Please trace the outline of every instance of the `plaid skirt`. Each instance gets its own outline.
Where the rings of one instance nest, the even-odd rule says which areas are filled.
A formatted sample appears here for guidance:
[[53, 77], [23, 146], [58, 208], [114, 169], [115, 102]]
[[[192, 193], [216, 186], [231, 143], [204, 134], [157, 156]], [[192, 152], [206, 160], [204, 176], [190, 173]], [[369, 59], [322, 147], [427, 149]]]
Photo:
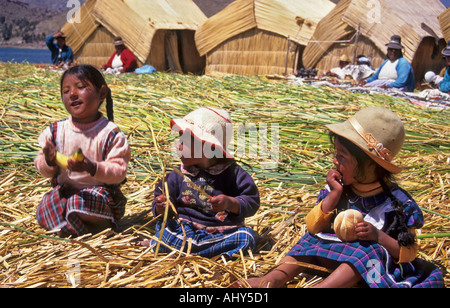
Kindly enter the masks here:
[[[253, 229], [246, 227], [239, 227], [222, 231], [224, 232], [209, 233], [204, 229], [197, 229], [188, 221], [181, 221], [181, 225], [176, 219], [171, 219], [167, 221], [162, 237], [162, 242], [173, 248], [181, 249], [185, 238], [182, 227], [183, 225], [186, 236], [185, 251], [187, 250], [188, 244], [188, 238], [192, 238], [191, 254], [209, 258], [219, 255], [223, 255], [231, 259], [234, 254], [240, 255], [240, 249], [245, 255], [249, 249], [253, 250], [256, 245], [255, 235]], [[162, 221], [159, 221], [156, 226], [156, 236], [158, 239], [161, 233]], [[172, 250], [161, 243], [159, 252], [169, 252]], [[149, 246], [156, 246], [157, 241], [151, 240]]]
[[109, 220], [114, 224], [124, 215], [125, 209], [126, 199], [118, 188], [108, 188], [100, 186], [89, 187], [78, 191], [68, 187], [57, 185], [53, 190], [45, 194], [42, 200], [37, 207], [37, 212], [36, 217], [39, 224], [48, 231], [59, 230], [59, 235], [63, 237], [74, 236], [79, 236], [87, 233], [88, 229], [76, 213], [81, 213]]
[[345, 262], [353, 265], [360, 274], [369, 287], [376, 288], [429, 288], [444, 287], [443, 276], [442, 272], [434, 265], [421, 259], [417, 258], [412, 262], [408, 263], [397, 264], [388, 253], [384, 247], [374, 242], [354, 242], [348, 243], [328, 241], [317, 237], [307, 232], [304, 237], [295, 245], [287, 255], [294, 257], [300, 261], [302, 256], [316, 256], [321, 257], [339, 262]]

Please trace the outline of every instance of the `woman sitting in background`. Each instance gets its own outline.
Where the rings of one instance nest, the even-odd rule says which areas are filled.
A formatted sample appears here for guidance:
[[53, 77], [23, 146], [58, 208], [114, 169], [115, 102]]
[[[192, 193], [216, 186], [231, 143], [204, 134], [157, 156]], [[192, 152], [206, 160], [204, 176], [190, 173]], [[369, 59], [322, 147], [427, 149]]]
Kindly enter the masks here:
[[138, 67], [137, 62], [135, 57], [131, 51], [125, 47], [125, 44], [121, 37], [116, 37], [113, 43], [116, 50], [105, 65], [100, 68], [105, 71], [106, 74], [119, 74], [123, 73], [132, 72]]
[[401, 37], [397, 35], [393, 35], [390, 42], [386, 45], [388, 48], [388, 59], [384, 62], [381, 65], [374, 75], [366, 80], [360, 82], [361, 86], [365, 84], [370, 87], [393, 88], [397, 88], [401, 90], [410, 92], [414, 91], [415, 85], [415, 81], [412, 67], [408, 61], [403, 56], [402, 51], [403, 47], [401, 44]]

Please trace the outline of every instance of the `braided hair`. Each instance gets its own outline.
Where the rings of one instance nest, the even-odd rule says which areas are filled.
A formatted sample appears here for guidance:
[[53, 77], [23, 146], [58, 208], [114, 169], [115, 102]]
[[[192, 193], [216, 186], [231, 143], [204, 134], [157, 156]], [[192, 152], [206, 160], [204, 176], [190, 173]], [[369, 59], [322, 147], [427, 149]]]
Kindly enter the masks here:
[[110, 89], [107, 85], [105, 80], [101, 72], [94, 67], [90, 65], [81, 64], [81, 65], [74, 66], [65, 71], [61, 78], [61, 88], [62, 90], [63, 81], [67, 75], [73, 75], [77, 77], [81, 82], [89, 81], [95, 88], [99, 89], [103, 86], [106, 86], [108, 92], [106, 98], [106, 107], [107, 117], [112, 123], [114, 120], [113, 107], [113, 103]]
[[365, 166], [370, 163], [376, 164], [375, 173], [382, 187], [384, 192], [391, 200], [394, 211], [394, 218], [392, 223], [387, 228], [385, 232], [387, 234], [398, 241], [399, 245], [404, 246], [408, 246], [414, 244], [415, 240], [415, 236], [408, 231], [405, 221], [404, 206], [393, 194], [390, 188], [388, 187], [387, 182], [393, 183], [394, 179], [393, 174], [374, 162], [365, 152], [349, 140], [330, 131], [329, 135], [331, 144], [334, 144], [334, 139], [338, 139], [343, 146], [348, 149], [357, 162], [357, 177], [364, 177], [363, 171]]
[[393, 194], [391, 190], [387, 185], [383, 179], [380, 179], [380, 183], [382, 187], [384, 192], [391, 200], [395, 215], [394, 214], [394, 219], [390, 226], [389, 225], [385, 232], [391, 237], [396, 238], [400, 246], [409, 246], [414, 244], [415, 240], [415, 236], [408, 231], [405, 221], [404, 209], [403, 205]]

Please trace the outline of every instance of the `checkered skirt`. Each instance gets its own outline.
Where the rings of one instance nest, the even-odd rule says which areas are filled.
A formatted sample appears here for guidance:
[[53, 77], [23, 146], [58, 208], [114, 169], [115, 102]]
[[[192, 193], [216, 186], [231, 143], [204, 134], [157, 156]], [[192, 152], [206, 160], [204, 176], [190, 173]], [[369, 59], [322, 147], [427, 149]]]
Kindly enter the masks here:
[[45, 194], [38, 206], [36, 216], [37, 220], [42, 227], [49, 231], [60, 230], [59, 235], [63, 237], [72, 236], [78, 236], [88, 232], [87, 227], [76, 213], [81, 213], [109, 220], [114, 224], [124, 215], [126, 200], [117, 188], [110, 189], [100, 186], [89, 187], [78, 191], [74, 191], [69, 188], [63, 186], [57, 185], [53, 190]]
[[398, 264], [394, 261], [384, 247], [374, 242], [353, 242], [349, 243], [335, 242], [322, 239], [308, 233], [306, 233], [304, 237], [292, 248], [288, 255], [294, 257], [300, 261], [302, 256], [316, 256], [339, 262], [345, 262], [351, 264], [360, 274], [369, 287], [374, 288], [420, 288], [443, 287], [443, 276], [441, 271], [434, 265], [421, 259], [417, 258], [412, 262], [408, 263]]
[[[188, 238], [192, 238], [191, 254], [202, 256], [208, 258], [220, 255], [230, 258], [234, 255], [239, 255], [241, 250], [245, 255], [249, 249], [254, 249], [256, 244], [254, 231], [250, 228], [246, 227], [239, 227], [225, 230], [222, 232], [209, 233], [205, 229], [197, 229], [188, 221], [181, 221], [181, 225], [176, 219], [169, 219], [163, 233], [162, 242], [169, 246], [177, 249], [181, 249], [185, 239], [185, 251], [188, 246]], [[159, 238], [162, 226], [162, 221], [159, 221], [156, 227], [157, 234], [154, 236]], [[161, 243], [159, 250], [161, 252], [169, 252], [172, 250]], [[158, 243], [152, 239], [149, 245], [154, 246]]]

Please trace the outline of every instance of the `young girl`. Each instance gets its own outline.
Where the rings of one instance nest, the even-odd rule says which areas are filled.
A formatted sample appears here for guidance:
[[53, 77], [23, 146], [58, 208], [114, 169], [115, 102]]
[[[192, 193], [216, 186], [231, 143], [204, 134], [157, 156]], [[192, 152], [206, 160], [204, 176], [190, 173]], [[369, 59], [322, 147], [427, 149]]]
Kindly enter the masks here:
[[[45, 194], [37, 209], [37, 220], [42, 227], [48, 230], [54, 231], [58, 230], [60, 236], [77, 236], [87, 233], [94, 233], [108, 227], [112, 227], [124, 214], [126, 200], [120, 191], [120, 185], [125, 179], [128, 163], [130, 159], [130, 150], [126, 137], [113, 122], [113, 114], [111, 94], [101, 73], [93, 67], [88, 65], [80, 65], [69, 68], [63, 75], [61, 79], [61, 94], [64, 105], [70, 116], [66, 119], [54, 123], [44, 130], [38, 140], [42, 148], [35, 161], [35, 166], [43, 176], [52, 178], [53, 190]], [[66, 167], [57, 166], [57, 152], [70, 156], [78, 149], [81, 149], [84, 156], [82, 161], [69, 159]], [[108, 119], [98, 110], [106, 98]]]
[[[176, 209], [179, 219], [169, 219], [165, 229], [161, 231], [163, 219], [159, 221], [157, 227], [157, 239], [163, 231], [162, 240], [166, 245], [179, 249], [188, 246], [188, 238], [192, 239], [191, 254], [207, 257], [222, 255], [227, 258], [231, 258], [235, 254], [239, 255], [241, 249], [244, 254], [255, 247], [255, 236], [252, 229], [244, 226], [244, 219], [255, 214], [259, 207], [259, 192], [251, 176], [236, 163], [227, 148], [232, 136], [231, 118], [225, 110], [208, 107], [202, 107], [190, 113], [182, 119], [171, 120], [171, 128], [181, 135], [177, 149], [178, 154], [181, 159], [181, 166], [167, 175], [166, 179], [170, 200]], [[153, 204], [153, 212], [155, 216], [164, 214], [165, 208], [168, 204], [162, 180], [155, 189], [155, 198]], [[157, 241], [152, 240], [142, 243], [148, 246], [157, 246]], [[160, 252], [166, 252], [172, 251], [163, 244], [160, 244]]]
[[[393, 182], [392, 174], [402, 171], [392, 161], [403, 145], [405, 135], [403, 126], [399, 118], [393, 113], [381, 107], [370, 107], [360, 111], [344, 123], [327, 125], [336, 153], [333, 162], [336, 168], [329, 171], [326, 179], [328, 186], [320, 191], [316, 205], [306, 218], [307, 232], [281, 262], [279, 266], [263, 277], [248, 280], [251, 287], [280, 287], [304, 270], [297, 261], [320, 265], [331, 269], [332, 273], [320, 283], [317, 287], [350, 287], [359, 283], [374, 287], [443, 287], [443, 276], [439, 269], [415, 257], [419, 246], [415, 241], [415, 229], [421, 228], [424, 224], [422, 212], [409, 194]], [[347, 209], [356, 209], [364, 215], [364, 221], [355, 225], [357, 242], [344, 242], [339, 239], [331, 228], [334, 219], [338, 213]]]

